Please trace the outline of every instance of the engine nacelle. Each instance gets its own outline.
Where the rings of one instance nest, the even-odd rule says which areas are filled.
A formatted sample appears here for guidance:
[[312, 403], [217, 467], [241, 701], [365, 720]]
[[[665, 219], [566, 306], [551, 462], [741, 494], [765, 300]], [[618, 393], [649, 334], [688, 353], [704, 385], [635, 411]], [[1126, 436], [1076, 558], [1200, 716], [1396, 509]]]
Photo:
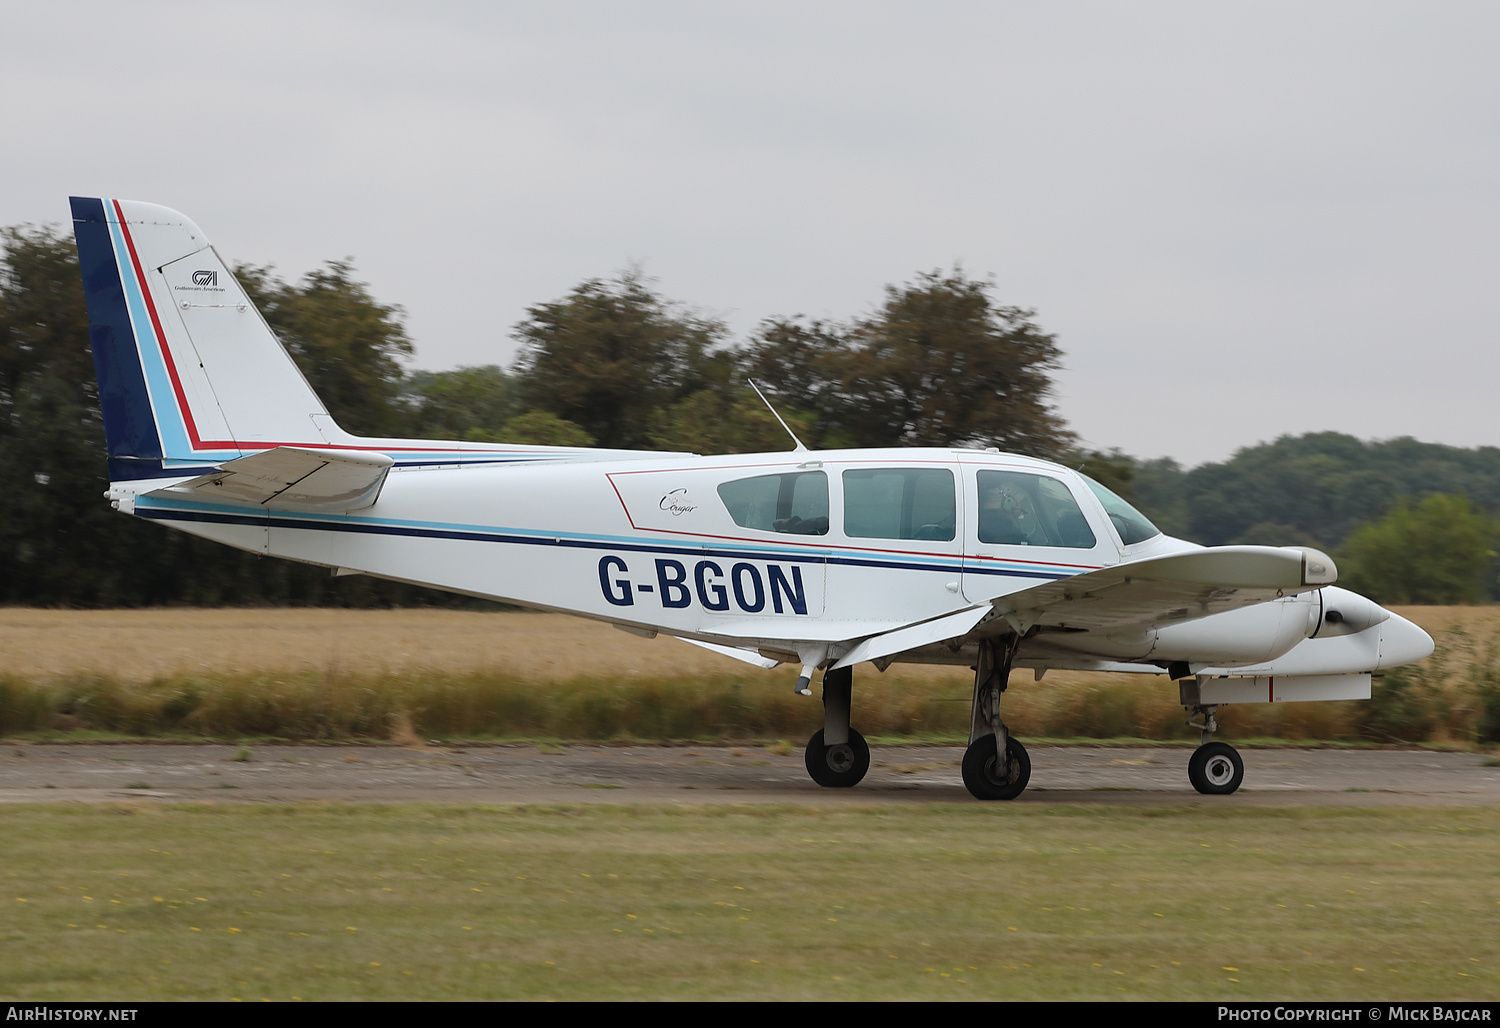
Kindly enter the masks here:
[[[1265, 662], [1281, 656], [1323, 628], [1324, 609], [1317, 590], [1172, 625], [1141, 631], [1114, 633], [1082, 633], [1076, 636], [1054, 635], [1046, 637], [1048, 645], [1068, 649], [1075, 649], [1133, 662], [1172, 663], [1182, 662], [1197, 666], [1225, 667]], [[1338, 589], [1352, 598], [1357, 595]], [[1347, 603], [1351, 613], [1356, 606]]]

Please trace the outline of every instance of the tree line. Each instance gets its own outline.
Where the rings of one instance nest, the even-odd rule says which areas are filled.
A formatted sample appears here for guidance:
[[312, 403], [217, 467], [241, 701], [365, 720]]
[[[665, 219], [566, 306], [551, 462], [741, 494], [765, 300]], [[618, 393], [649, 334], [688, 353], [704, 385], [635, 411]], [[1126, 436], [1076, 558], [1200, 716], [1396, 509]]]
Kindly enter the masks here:
[[[1347, 581], [1387, 601], [1477, 602], [1495, 593], [1494, 543], [1500, 528], [1500, 449], [1463, 450], [1406, 440], [1370, 444], [1332, 433], [1286, 438], [1189, 471], [1167, 460], [1143, 462], [1119, 452], [1085, 452], [1052, 403], [1052, 376], [1062, 361], [1056, 339], [1037, 325], [1033, 311], [996, 302], [993, 284], [956, 270], [923, 273], [888, 288], [870, 313], [839, 322], [795, 316], [768, 319], [744, 340], [734, 340], [723, 323], [663, 297], [639, 271], [583, 282], [561, 298], [533, 306], [511, 332], [520, 349], [513, 363], [434, 372], [409, 369], [413, 351], [400, 308], [377, 300], [349, 262], [335, 260], [291, 283], [269, 268], [242, 266], [235, 273], [339, 424], [363, 435], [716, 452], [789, 449], [787, 434], [747, 385], [758, 382], [809, 447], [989, 445], [1078, 466], [1135, 502], [1167, 532], [1206, 543], [1313, 544], [1337, 553]], [[0, 496], [0, 602], [49, 605], [469, 603], [441, 593], [257, 557], [112, 514], [105, 502], [104, 440], [73, 240], [46, 228], [10, 228], [0, 233]]]

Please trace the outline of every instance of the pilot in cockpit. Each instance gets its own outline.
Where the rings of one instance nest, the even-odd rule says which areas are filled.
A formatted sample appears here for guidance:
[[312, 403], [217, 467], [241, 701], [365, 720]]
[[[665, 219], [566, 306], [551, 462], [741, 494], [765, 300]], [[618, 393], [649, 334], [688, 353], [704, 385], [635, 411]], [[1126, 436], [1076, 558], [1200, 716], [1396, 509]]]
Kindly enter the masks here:
[[979, 538], [981, 542], [1007, 544], [1027, 544], [1030, 540], [1031, 532], [1035, 522], [1035, 515], [1027, 513], [1031, 507], [1030, 498], [1018, 494], [1014, 488], [1006, 484], [995, 483], [986, 486], [982, 491], [979, 518]]

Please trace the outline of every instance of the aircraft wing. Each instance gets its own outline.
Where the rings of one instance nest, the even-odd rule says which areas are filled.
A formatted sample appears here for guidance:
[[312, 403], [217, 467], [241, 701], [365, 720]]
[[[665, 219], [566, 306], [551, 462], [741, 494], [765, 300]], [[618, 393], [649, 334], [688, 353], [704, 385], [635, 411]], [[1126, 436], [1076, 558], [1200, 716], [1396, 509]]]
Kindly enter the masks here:
[[988, 623], [1003, 621], [1013, 632], [1024, 635], [1033, 625], [1066, 630], [1100, 631], [1143, 630], [1196, 619], [1331, 584], [1337, 579], [1334, 564], [1324, 553], [1308, 548], [1232, 546], [1205, 548], [1129, 562], [995, 597], [990, 601], [860, 640], [833, 666], [841, 667], [964, 636]]
[[373, 452], [283, 446], [227, 461], [212, 473], [146, 494], [166, 498], [187, 496], [213, 502], [260, 506], [268, 509], [315, 512], [350, 512], [374, 505], [393, 461], [387, 454]]
[[1227, 546], [1205, 548], [1129, 562], [996, 597], [990, 602], [1015, 630], [1023, 632], [1034, 625], [1094, 631], [1158, 627], [1199, 618], [1333, 584], [1338, 574], [1330, 557], [1312, 548], [1283, 548], [1256, 546]]

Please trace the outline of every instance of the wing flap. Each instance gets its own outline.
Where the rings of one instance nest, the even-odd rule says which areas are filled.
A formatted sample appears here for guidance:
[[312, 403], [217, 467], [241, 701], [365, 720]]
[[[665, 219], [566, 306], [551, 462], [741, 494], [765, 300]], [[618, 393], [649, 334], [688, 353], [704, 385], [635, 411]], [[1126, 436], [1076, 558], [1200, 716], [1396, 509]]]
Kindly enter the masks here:
[[996, 612], [991, 604], [980, 604], [946, 615], [871, 637], [860, 642], [834, 664], [833, 669], [840, 668], [964, 636], [983, 620]]
[[394, 460], [384, 453], [284, 446], [228, 461], [209, 474], [146, 495], [168, 498], [190, 496], [195, 499], [241, 505], [253, 505], [276, 510], [330, 513], [358, 511], [374, 505]]
[[710, 651], [766, 669], [777, 667], [782, 662], [764, 657], [755, 651], [688, 638], [682, 638], [683, 641]]

